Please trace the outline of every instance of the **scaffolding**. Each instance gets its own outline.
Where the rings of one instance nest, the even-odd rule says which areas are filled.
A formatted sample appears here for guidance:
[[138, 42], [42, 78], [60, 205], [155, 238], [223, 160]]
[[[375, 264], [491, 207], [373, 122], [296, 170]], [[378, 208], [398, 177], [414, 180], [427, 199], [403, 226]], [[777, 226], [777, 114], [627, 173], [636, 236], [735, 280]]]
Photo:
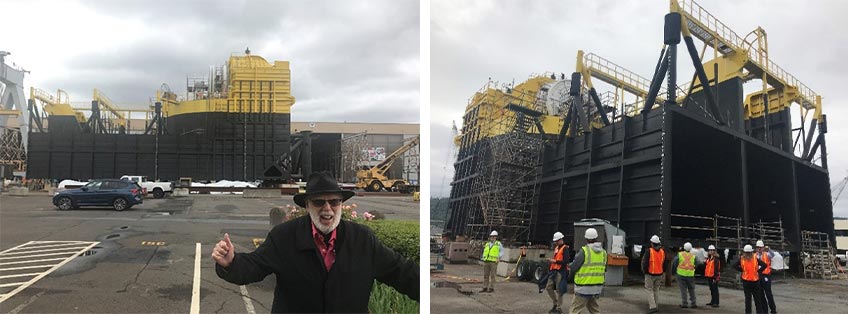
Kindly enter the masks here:
[[356, 182], [357, 178], [356, 174], [360, 169], [362, 164], [366, 159], [366, 154], [364, 153], [368, 145], [366, 132], [362, 132], [360, 133], [354, 134], [342, 137], [340, 141], [341, 143], [341, 178], [346, 182]]
[[670, 214], [672, 220], [670, 226], [671, 230], [681, 230], [692, 236], [693, 240], [699, 236], [706, 241], [719, 247], [736, 247], [737, 250], [741, 250], [745, 244], [751, 244], [761, 240], [766, 246], [780, 251], [784, 251], [791, 246], [786, 237], [782, 217], [778, 221], [772, 222], [757, 221], [746, 226], [741, 218], [718, 215], [710, 216], [705, 216], [678, 214]]
[[[459, 211], [467, 213], [467, 234], [473, 239], [485, 239], [491, 230], [497, 230], [501, 241], [505, 243], [514, 243], [527, 241], [535, 200], [534, 195], [538, 184], [526, 182], [538, 182], [544, 135], [536, 129], [535, 118], [516, 111], [514, 114], [504, 114], [492, 121], [490, 127], [507, 131], [502, 134], [479, 141], [473, 148], [469, 158], [475, 158], [471, 179], [470, 190], [466, 195], [477, 196], [460, 204]], [[547, 90], [542, 89], [533, 99], [531, 104], [516, 104], [536, 110], [544, 110], [547, 99]]]
[[[25, 171], [26, 163], [26, 152], [22, 140], [20, 129], [4, 127], [0, 129], [0, 165], [8, 165], [15, 171]], [[0, 172], [0, 177], [1, 179], [5, 173]]]
[[831, 246], [831, 242], [827, 233], [802, 230], [802, 251], [804, 255], [803, 267], [803, 271], [805, 278], [820, 278], [828, 280], [839, 279], [840, 275], [838, 264], [833, 247]]

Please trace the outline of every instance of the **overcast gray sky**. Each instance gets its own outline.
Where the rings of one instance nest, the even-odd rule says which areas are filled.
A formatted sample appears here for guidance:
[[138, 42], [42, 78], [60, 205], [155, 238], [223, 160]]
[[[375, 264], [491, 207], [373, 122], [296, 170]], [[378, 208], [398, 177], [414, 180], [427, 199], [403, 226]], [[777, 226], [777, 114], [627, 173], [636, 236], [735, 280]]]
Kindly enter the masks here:
[[232, 53], [244, 51], [248, 45], [252, 53], [268, 60], [290, 60], [292, 75], [292, 94], [297, 98], [292, 115], [292, 121], [419, 122], [419, 1], [124, 1], [22, 1], [0, 0], [4, 32], [0, 40], [0, 49], [13, 53], [6, 59], [32, 72], [25, 79], [25, 86], [35, 86], [54, 93], [57, 87], [68, 91], [72, 102], [90, 102], [93, 88], [99, 88], [123, 107], [144, 106], [163, 82], [182, 95], [187, 74], [207, 74], [209, 65], [222, 65]]
[[[433, 0], [431, 10], [431, 190], [434, 196], [448, 195], [453, 174], [449, 150], [451, 146], [450, 127], [452, 120], [461, 125], [462, 114], [469, 98], [491, 78], [501, 82], [520, 82], [528, 78], [530, 74], [548, 71], [570, 73], [575, 70], [576, 52], [580, 49], [597, 54], [645, 77], [652, 76], [662, 43], [663, 17], [669, 10], [669, 1], [465, 1]], [[848, 12], [848, 1], [792, 1], [748, 0], [717, 3], [710, 1], [700, 1], [703, 7], [742, 36], [760, 26], [767, 31], [770, 58], [823, 97], [823, 106], [829, 121], [827, 138], [831, 183], [835, 185], [848, 175], [848, 96], [845, 92], [844, 76], [848, 69], [845, 57], [848, 53], [848, 35], [844, 31], [848, 23], [844, 21], [844, 12]], [[691, 78], [691, 65], [686, 66], [685, 48], [681, 48], [678, 71], [681, 82]], [[848, 216], [848, 191], [834, 208], [835, 215]], [[702, 44], [696, 41], [699, 51]]]

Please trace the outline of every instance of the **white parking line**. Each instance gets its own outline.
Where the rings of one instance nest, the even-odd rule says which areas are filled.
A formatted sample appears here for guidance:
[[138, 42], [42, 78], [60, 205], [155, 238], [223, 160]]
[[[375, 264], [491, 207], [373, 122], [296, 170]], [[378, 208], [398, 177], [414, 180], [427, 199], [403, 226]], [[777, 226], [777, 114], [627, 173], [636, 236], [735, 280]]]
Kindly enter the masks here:
[[[101, 242], [65, 241], [31, 241], [20, 245], [0, 252], [0, 256], [4, 256], [4, 259], [14, 259], [38, 257], [45, 255], [34, 254], [27, 256], [19, 256], [9, 257], [4, 254], [17, 255], [22, 252], [35, 253], [39, 253], [43, 252], [35, 249], [42, 249], [46, 247], [52, 247], [72, 245], [76, 246], [88, 244], [83, 247], [74, 247], [78, 250], [64, 253], [65, 257], [34, 260], [30, 260], [0, 263], [0, 266], [57, 261], [61, 262], [42, 265], [37, 265], [16, 267], [0, 268], [1, 272], [12, 272], [11, 274], [0, 276], [0, 279], [35, 276], [29, 280], [24, 282], [0, 282], [0, 287], [16, 287], [15, 289], [7, 293], [0, 295], [0, 304], [13, 296], [85, 252]], [[13, 273], [16, 271], [26, 269], [35, 269], [38, 268], [50, 268], [40, 273]], [[49, 255], [59, 255], [57, 254], [46, 254]]]
[[0, 263], [0, 266], [12, 265], [17, 264], [22, 264], [33, 263], [49, 261], [65, 260], [66, 258], [67, 257], [63, 257], [61, 258], [56, 258], [44, 259], [36, 260], [22, 261], [8, 262], [4, 262]]
[[200, 306], [199, 302], [200, 298], [200, 282], [201, 272], [200, 268], [201, 248], [201, 243], [196, 243], [195, 265], [191, 304], [190, 314], [200, 314]]
[[1, 257], [0, 256], [0, 260], [5, 260], [18, 259], [36, 257], [52, 256], [59, 255], [65, 255], [70, 254], [76, 252], [74, 251], [70, 251], [68, 252], [52, 253], [44, 254], [40, 254], [24, 256]]
[[4, 256], [19, 255], [23, 254], [38, 253], [45, 252], [66, 251], [74, 251], [80, 249], [76, 247], [71, 247], [73, 248], [65, 248], [55, 249], [45, 250], [25, 251], [16, 251], [12, 253], [0, 253]]
[[242, 285], [241, 284], [240, 289], [243, 300], [244, 301], [247, 313], [251, 314], [255, 314], [255, 310], [252, 301], [249, 296], [246, 286]]

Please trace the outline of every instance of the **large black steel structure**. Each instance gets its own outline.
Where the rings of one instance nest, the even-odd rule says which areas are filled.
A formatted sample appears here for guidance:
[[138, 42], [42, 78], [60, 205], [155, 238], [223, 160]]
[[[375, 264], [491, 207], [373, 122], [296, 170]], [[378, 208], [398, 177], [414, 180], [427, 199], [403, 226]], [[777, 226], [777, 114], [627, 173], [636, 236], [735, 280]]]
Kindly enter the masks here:
[[[793, 154], [791, 122], [788, 108], [756, 119], [744, 120], [742, 79], [736, 77], [717, 84], [708, 82], [690, 36], [683, 38], [693, 62], [702, 90], [688, 95], [681, 104], [676, 104], [676, 46], [680, 41], [680, 17], [676, 12], [666, 16], [665, 45], [647, 99], [640, 115], [613, 117], [615, 122], [598, 128], [589, 126], [579, 90], [560, 136], [549, 135], [543, 150], [539, 178], [525, 181], [522, 186], [534, 200], [515, 199], [514, 204], [535, 204], [522, 209], [532, 216], [528, 238], [518, 240], [548, 244], [552, 233], [562, 231], [567, 239], [575, 237], [573, 223], [584, 218], [602, 218], [627, 231], [627, 244], [642, 244], [653, 234], [659, 235], [670, 248], [688, 241], [698, 245], [718, 244], [724, 247], [738, 247], [740, 243], [760, 236], [750, 227], [762, 222], [780, 221], [781, 233], [779, 247], [797, 254], [802, 250], [802, 231], [822, 232], [833, 238], [832, 208], [824, 136], [827, 122], [819, 121], [818, 137], [812, 145], [813, 131], [805, 134], [803, 154], [799, 157]], [[473, 163], [490, 158], [482, 147], [495, 138], [489, 138], [460, 150], [451, 195], [451, 214], [447, 226], [449, 232], [480, 238], [470, 226], [481, 221], [469, 213], [463, 203], [478, 196], [466, 187], [487, 174], [474, 171]], [[663, 81], [668, 83], [667, 103], [652, 108]], [[737, 220], [739, 228], [719, 228], [721, 219]], [[821, 167], [811, 160], [821, 147]]]
[[[175, 181], [182, 177], [190, 177], [196, 180], [289, 180], [297, 164], [292, 164], [288, 159], [280, 160], [291, 153], [290, 115], [274, 113], [232, 113], [202, 112], [163, 117], [158, 112], [148, 126], [145, 134], [105, 134], [86, 130], [71, 117], [53, 116], [48, 117], [48, 128], [42, 132], [34, 131], [30, 134], [28, 159], [28, 178], [41, 178], [86, 180], [96, 178], [112, 178], [127, 174], [143, 175], [161, 180]], [[311, 155], [307, 155], [303, 160], [311, 160]], [[274, 167], [276, 171], [267, 171]]]

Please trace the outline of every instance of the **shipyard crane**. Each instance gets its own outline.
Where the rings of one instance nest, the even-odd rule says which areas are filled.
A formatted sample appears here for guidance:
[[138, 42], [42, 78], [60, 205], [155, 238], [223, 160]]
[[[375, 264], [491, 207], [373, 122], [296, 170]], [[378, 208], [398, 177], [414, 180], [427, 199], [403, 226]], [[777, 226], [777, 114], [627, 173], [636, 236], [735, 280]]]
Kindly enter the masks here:
[[6, 126], [8, 117], [15, 116], [18, 118], [20, 131], [22, 139], [21, 142], [26, 151], [28, 141], [29, 123], [29, 113], [27, 110], [27, 101], [24, 94], [24, 88], [23, 83], [24, 75], [29, 72], [19, 67], [8, 66], [5, 62], [5, 57], [12, 54], [6, 51], [0, 51], [0, 82], [4, 87], [0, 96], [0, 130]]
[[418, 145], [421, 136], [416, 136], [393, 152], [377, 165], [367, 169], [357, 171], [357, 180], [356, 187], [368, 191], [374, 192], [386, 189], [398, 188], [409, 183], [402, 179], [390, 179], [387, 175], [388, 171], [395, 161], [410, 149]]
[[[100, 120], [101, 107], [107, 111], [108, 113], [107, 123], [108, 129], [116, 129], [118, 133], [126, 133], [127, 120], [110, 98], [101, 91], [95, 88], [93, 91], [92, 106], [92, 113], [90, 121], [92, 124], [96, 121], [99, 122]], [[100, 127], [101, 132], [107, 131], [102, 124]], [[90, 125], [94, 131], [94, 125]]]
[[[690, 38], [695, 37], [711, 48], [716, 56], [713, 60], [704, 63], [703, 69], [713, 70], [699, 73], [704, 76], [701, 81], [717, 80], [717, 83], [733, 78], [740, 78], [745, 82], [755, 79], [762, 79], [762, 90], [748, 95], [744, 103], [745, 120], [764, 117], [764, 140], [768, 142], [770, 123], [768, 118], [769, 114], [788, 109], [794, 102], [800, 106], [801, 122], [801, 132], [798, 136], [804, 136], [802, 143], [801, 158], [811, 161], [820, 146], [822, 167], [827, 168], [826, 149], [824, 135], [827, 131], [826, 116], [822, 112], [821, 96], [788, 72], [769, 59], [767, 34], [760, 26], [743, 37], [739, 35], [693, 0], [670, 0], [670, 12], [680, 14], [683, 36], [692, 55], [694, 48]], [[810, 110], [814, 113], [806, 135], [804, 135], [804, 121]], [[818, 134], [814, 144], [812, 141], [817, 128]]]
[[[47, 92], [38, 88], [32, 87], [30, 89], [30, 98], [33, 102], [36, 100], [42, 102], [42, 110], [46, 113], [52, 116], [67, 116], [72, 117], [81, 125], [85, 125], [87, 121], [85, 115], [81, 112], [74, 110], [70, 104], [68, 95], [64, 90], [58, 89], [55, 97]], [[37, 107], [33, 106], [33, 109], [36, 116], [34, 120], [39, 130], [43, 131], [42, 119], [38, 111]]]

